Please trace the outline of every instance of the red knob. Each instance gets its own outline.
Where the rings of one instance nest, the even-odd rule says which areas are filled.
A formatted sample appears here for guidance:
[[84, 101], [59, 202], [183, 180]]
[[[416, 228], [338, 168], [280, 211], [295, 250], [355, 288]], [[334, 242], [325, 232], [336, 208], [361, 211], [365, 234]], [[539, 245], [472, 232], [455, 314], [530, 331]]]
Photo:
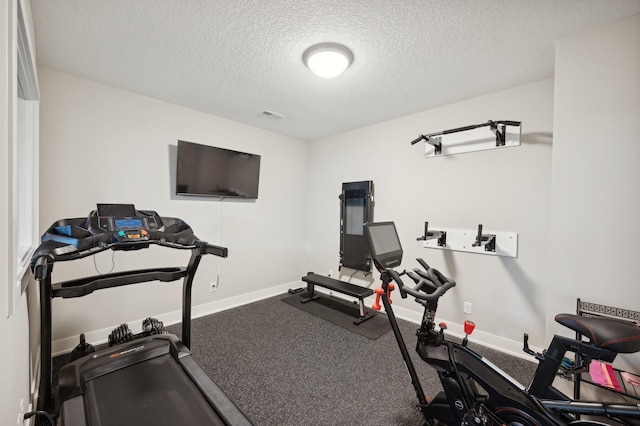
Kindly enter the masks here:
[[470, 334], [474, 331], [475, 327], [475, 323], [469, 320], [465, 320], [464, 325], [464, 330], [465, 334], [469, 335]]

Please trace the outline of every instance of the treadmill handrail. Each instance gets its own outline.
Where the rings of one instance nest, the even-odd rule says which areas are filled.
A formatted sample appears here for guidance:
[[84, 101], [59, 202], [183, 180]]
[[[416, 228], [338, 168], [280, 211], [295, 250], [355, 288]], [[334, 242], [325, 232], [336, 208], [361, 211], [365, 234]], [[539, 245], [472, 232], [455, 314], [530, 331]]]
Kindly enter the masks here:
[[52, 297], [61, 297], [66, 298], [81, 297], [92, 293], [97, 290], [116, 287], [145, 282], [153, 281], [170, 282], [178, 280], [188, 275], [186, 267], [166, 267], [164, 268], [142, 269], [125, 271], [81, 278], [52, 284]]
[[82, 250], [78, 250], [72, 245], [62, 243], [52, 240], [47, 241], [40, 245], [37, 251], [32, 258], [31, 267], [35, 279], [39, 281], [45, 278], [55, 262], [78, 260], [108, 250], [135, 250], [149, 247], [149, 245], [158, 245], [176, 249], [187, 250], [197, 250], [199, 254], [211, 254], [220, 257], [226, 258], [229, 250], [225, 247], [213, 245], [201, 240], [183, 241], [172, 242], [164, 239], [158, 240], [118, 241], [107, 244], [103, 243], [97, 246]]

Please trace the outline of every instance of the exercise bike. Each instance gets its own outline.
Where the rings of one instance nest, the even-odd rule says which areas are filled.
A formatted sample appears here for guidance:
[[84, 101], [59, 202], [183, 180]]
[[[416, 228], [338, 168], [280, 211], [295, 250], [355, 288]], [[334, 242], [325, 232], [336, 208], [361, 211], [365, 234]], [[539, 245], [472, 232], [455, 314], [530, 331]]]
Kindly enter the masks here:
[[[459, 343], [446, 339], [444, 323], [436, 327], [435, 318], [439, 299], [457, 284], [420, 259], [416, 259], [422, 268], [398, 273], [393, 268], [400, 265], [403, 253], [394, 222], [365, 224], [365, 234], [374, 263], [381, 274], [382, 287], [376, 291], [377, 296], [374, 308], [382, 301], [418, 399], [418, 407], [428, 425], [516, 425], [529, 426], [625, 424], [640, 425], [640, 404], [617, 404], [592, 401], [575, 401], [553, 388], [552, 383], [567, 351], [578, 353], [584, 358], [611, 362], [618, 353], [632, 353], [640, 351], [640, 327], [621, 320], [583, 317], [567, 314], [557, 315], [556, 320], [571, 329], [591, 338], [590, 343], [555, 335], [547, 351], [539, 355], [529, 349], [525, 334], [524, 350], [539, 361], [533, 381], [528, 389], [487, 360], [468, 347], [468, 336], [475, 326], [470, 320], [465, 323], [465, 338]], [[436, 370], [443, 388], [434, 399], [427, 399], [402, 336], [392, 308], [389, 295], [394, 286], [393, 282], [397, 283], [402, 299], [410, 295], [425, 309], [420, 326], [416, 333], [417, 339], [416, 350], [420, 358]], [[416, 285], [408, 286], [403, 283], [401, 276], [408, 276]]]

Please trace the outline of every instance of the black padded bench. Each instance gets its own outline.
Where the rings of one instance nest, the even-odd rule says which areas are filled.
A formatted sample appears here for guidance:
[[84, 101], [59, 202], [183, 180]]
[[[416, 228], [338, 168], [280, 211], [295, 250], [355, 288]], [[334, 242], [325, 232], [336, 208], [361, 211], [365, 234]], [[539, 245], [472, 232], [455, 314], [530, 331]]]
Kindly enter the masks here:
[[373, 317], [375, 314], [368, 314], [365, 307], [363, 299], [374, 294], [372, 289], [345, 282], [310, 272], [301, 279], [307, 283], [307, 287], [308, 297], [302, 300], [301, 303], [306, 303], [318, 299], [320, 296], [314, 293], [315, 286], [326, 288], [358, 299], [359, 303], [359, 315], [353, 323], [357, 325]]

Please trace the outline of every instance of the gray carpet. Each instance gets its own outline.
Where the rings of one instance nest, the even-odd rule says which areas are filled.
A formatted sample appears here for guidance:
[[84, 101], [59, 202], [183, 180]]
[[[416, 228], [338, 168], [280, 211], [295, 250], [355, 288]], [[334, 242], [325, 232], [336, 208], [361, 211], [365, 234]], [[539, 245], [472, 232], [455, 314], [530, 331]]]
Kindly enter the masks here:
[[[285, 294], [254, 303], [194, 320], [192, 324], [192, 355], [208, 374], [256, 426], [335, 426], [342, 425], [421, 426], [424, 420], [416, 407], [416, 397], [393, 333], [388, 332], [373, 340], [281, 301]], [[472, 349], [484, 356], [523, 384], [528, 385], [534, 373], [536, 364], [506, 355], [497, 351], [470, 344]], [[433, 397], [441, 388], [435, 371], [420, 360], [414, 350], [416, 325], [399, 319], [401, 330], [427, 396]], [[66, 356], [54, 357], [54, 383], [57, 383], [57, 369], [66, 362]], [[180, 336], [180, 323], [169, 327], [170, 332]], [[132, 329], [138, 329], [140, 324], [131, 324]]]
[[[255, 425], [332, 425], [381, 425], [416, 426], [424, 424], [416, 407], [416, 397], [393, 334], [388, 332], [376, 340], [372, 340], [282, 302], [283, 295], [194, 320], [192, 326], [192, 351], [195, 359]], [[486, 357], [526, 386], [534, 374], [535, 364], [471, 344], [472, 348]], [[440, 388], [435, 372], [414, 354], [416, 324], [401, 321], [401, 329], [414, 360], [426, 394], [433, 397]], [[180, 325], [170, 326], [170, 331], [179, 335]]]

